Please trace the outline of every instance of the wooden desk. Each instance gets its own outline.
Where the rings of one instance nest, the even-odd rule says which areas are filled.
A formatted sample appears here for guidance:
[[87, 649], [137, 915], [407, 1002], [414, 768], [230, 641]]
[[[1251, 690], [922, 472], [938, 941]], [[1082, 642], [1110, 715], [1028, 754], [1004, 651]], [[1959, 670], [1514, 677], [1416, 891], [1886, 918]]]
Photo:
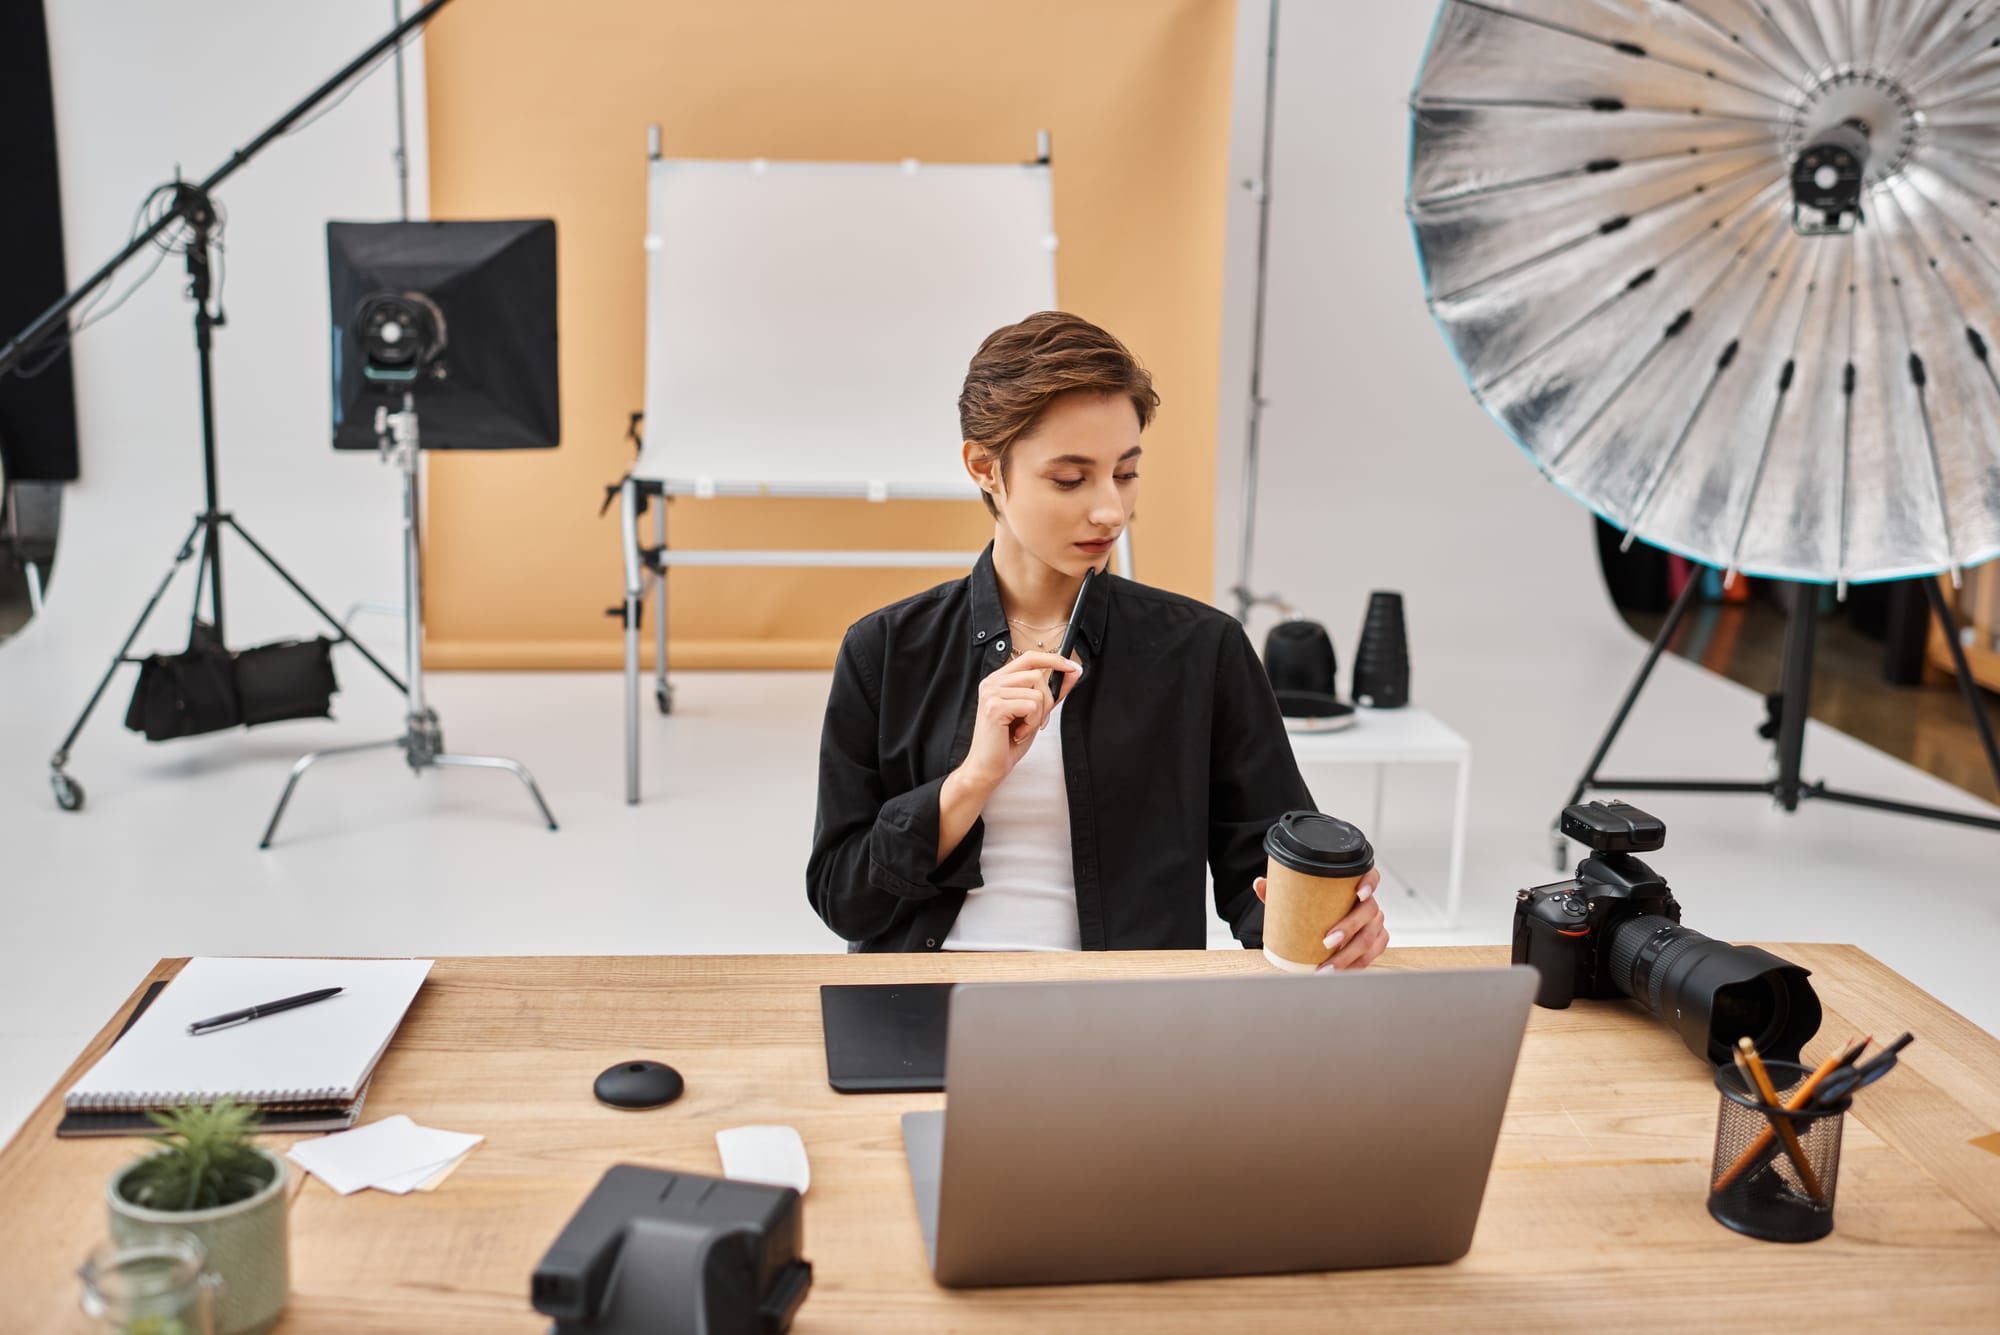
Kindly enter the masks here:
[[[379, 1069], [367, 1110], [488, 1137], [447, 1185], [431, 1195], [339, 1197], [311, 1179], [297, 1189], [292, 1212], [293, 1299], [281, 1332], [543, 1332], [526, 1299], [531, 1269], [604, 1168], [619, 1161], [718, 1173], [715, 1131], [743, 1123], [789, 1123], [801, 1130], [814, 1170], [804, 1217], [816, 1280], [797, 1331], [1067, 1330], [1193, 1332], [1334, 1328], [1701, 1329], [1740, 1327], [1761, 1311], [1775, 1328], [1992, 1329], [2000, 1308], [2000, 1158], [1967, 1143], [2000, 1127], [2000, 1043], [1852, 946], [1775, 946], [1812, 970], [1828, 1016], [1809, 1060], [1854, 1032], [1918, 1034], [1897, 1072], [1861, 1097], [1848, 1121], [1834, 1236], [1802, 1247], [1757, 1243], [1724, 1230], [1703, 1209], [1717, 1101], [1706, 1069], [1665, 1030], [1620, 1002], [1533, 1013], [1472, 1252], [1450, 1267], [1106, 1286], [953, 1292], [934, 1287], [926, 1267], [898, 1126], [902, 1111], [939, 1106], [942, 1096], [838, 1096], [825, 1085], [816, 985], [831, 982], [1245, 973], [1264, 967], [1250, 954], [441, 959]], [[103, 1229], [102, 1183], [136, 1142], [54, 1140], [60, 1093], [52, 1093], [0, 1159], [0, 1319], [7, 1331], [83, 1331], [72, 1270]], [[663, 1057], [686, 1073], [688, 1094], [665, 1110], [618, 1113], [592, 1101], [591, 1079], [617, 1059]], [[1503, 948], [1392, 949], [1383, 965], [1400, 968], [1498, 963]], [[59, 1090], [107, 1045], [120, 1013], [94, 1041]]]

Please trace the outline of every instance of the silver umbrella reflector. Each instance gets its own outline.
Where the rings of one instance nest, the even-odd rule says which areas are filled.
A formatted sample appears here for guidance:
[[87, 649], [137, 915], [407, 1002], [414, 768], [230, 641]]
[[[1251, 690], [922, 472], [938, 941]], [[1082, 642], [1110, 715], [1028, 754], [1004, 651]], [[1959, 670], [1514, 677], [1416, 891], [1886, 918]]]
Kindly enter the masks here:
[[1862, 581], [1957, 570], [2000, 552], [2000, 7], [1954, 0], [1445, 0], [1415, 92], [1409, 204], [1430, 305], [1476, 395], [1550, 479], [1635, 537], [1717, 567], [1794, 580]]

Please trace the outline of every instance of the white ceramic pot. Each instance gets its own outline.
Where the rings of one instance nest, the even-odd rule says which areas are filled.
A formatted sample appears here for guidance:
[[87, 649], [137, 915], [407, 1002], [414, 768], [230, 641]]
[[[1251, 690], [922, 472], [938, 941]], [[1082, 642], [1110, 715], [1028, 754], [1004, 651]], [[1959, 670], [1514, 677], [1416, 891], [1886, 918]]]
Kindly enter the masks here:
[[209, 1270], [222, 1278], [216, 1325], [219, 1335], [263, 1335], [277, 1322], [289, 1296], [288, 1241], [288, 1168], [285, 1160], [260, 1146], [256, 1149], [274, 1169], [272, 1181], [254, 1196], [225, 1206], [195, 1211], [167, 1211], [135, 1206], [121, 1192], [122, 1182], [145, 1158], [133, 1160], [113, 1174], [105, 1187], [111, 1237], [120, 1242], [133, 1240], [161, 1227], [181, 1229], [197, 1236], [206, 1252]]

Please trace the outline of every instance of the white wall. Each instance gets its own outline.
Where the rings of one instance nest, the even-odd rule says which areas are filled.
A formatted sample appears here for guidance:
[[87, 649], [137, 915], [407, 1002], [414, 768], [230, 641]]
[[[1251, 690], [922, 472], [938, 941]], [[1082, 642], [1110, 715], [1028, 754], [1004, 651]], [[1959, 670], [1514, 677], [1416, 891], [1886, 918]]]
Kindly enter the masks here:
[[[216, 191], [227, 213], [222, 302], [229, 323], [217, 332], [214, 360], [222, 504], [337, 615], [357, 599], [396, 599], [400, 588], [399, 493], [394, 474], [367, 455], [336, 457], [329, 446], [328, 322], [324, 227], [329, 218], [384, 220], [398, 217], [394, 68], [387, 65], [313, 122], [270, 144]], [[199, 180], [394, 25], [391, 0], [346, 0], [274, 6], [249, 0], [184, 0], [171, 6], [123, 0], [63, 0], [48, 14], [69, 279], [79, 282], [126, 243], [140, 199], [177, 169]], [[182, 259], [171, 255], [123, 307], [80, 337], [74, 350], [82, 477], [66, 494], [65, 522], [46, 611], [0, 653], [0, 697], [14, 726], [0, 732], [11, 763], [18, 749], [52, 749], [167, 565], [202, 502], [201, 440], [190, 305]], [[318, 631], [317, 619], [237, 541], [224, 543], [229, 640], [236, 646]], [[404, 51], [414, 217], [427, 209], [421, 43]], [[80, 766], [138, 744], [119, 730], [131, 675], [117, 682], [77, 749]], [[193, 586], [191, 567], [169, 593], [135, 652], [183, 643]], [[34, 764], [7, 763], [0, 784], [11, 790], [42, 785]], [[392, 621], [362, 627], [381, 652], [397, 644]], [[151, 262], [142, 256], [113, 283], [114, 298]], [[367, 672], [357, 658], [342, 656], [345, 679]]]
[[[1436, 12], [1432, 0], [1290, 0], [1282, 4], [1276, 89], [1261, 468], [1252, 588], [1279, 593], [1331, 628], [1345, 662], [1370, 588], [1396, 588], [1407, 594], [1418, 671], [1428, 655], [1563, 633], [1601, 634], [1619, 629], [1597, 573], [1589, 514], [1547, 484], [1472, 399], [1425, 307], [1414, 245], [1403, 213], [1409, 137], [1407, 103]], [[1242, 183], [1258, 177], [1269, 0], [1240, 0], [1217, 502], [1217, 596], [1236, 583], [1256, 239], [1256, 199]]]

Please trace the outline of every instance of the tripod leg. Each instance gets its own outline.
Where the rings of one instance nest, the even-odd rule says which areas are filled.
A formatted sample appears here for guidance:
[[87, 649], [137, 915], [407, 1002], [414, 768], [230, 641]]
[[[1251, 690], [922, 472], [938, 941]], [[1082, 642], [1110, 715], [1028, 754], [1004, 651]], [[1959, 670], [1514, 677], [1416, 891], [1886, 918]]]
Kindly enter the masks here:
[[338, 631], [342, 640], [352, 645], [363, 658], [388, 680], [399, 692], [407, 694], [408, 688], [403, 680], [377, 658], [358, 640], [353, 638], [342, 624], [285, 570], [283, 566], [233, 519], [224, 520], [284, 582], [323, 619]]
[[442, 754], [434, 757], [432, 763], [439, 766], [498, 769], [513, 773], [525, 785], [551, 831], [558, 830], [558, 825], [529, 771], [519, 761], [497, 757]]
[[1923, 582], [1934, 615], [1937, 619], [1952, 658], [1961, 693], [1971, 713], [1997, 787], [2000, 787], [2000, 749], [1986, 713], [1978, 684], [1970, 672], [1953, 614], [1935, 578], [1926, 578]]
[[1663, 652], [1677, 630], [1683, 617], [1698, 595], [1701, 581], [1698, 577], [1691, 576], [1655, 637], [1642, 664], [1565, 805], [1573, 805], [1582, 799], [1587, 789], [1595, 782], [1599, 769]]
[[[196, 576], [190, 612], [190, 622], [201, 620], [203, 596], [211, 567], [212, 552], [217, 539], [217, 529], [204, 517], [197, 522], [201, 525], [202, 545], [196, 564]], [[211, 607], [210, 623], [212, 627], [215, 608]], [[217, 637], [219, 642], [221, 633], [217, 630]]]
[[1802, 772], [1803, 740], [1808, 717], [1816, 632], [1818, 585], [1794, 583], [1788, 592], [1788, 622], [1783, 652], [1776, 745], [1778, 768], [1776, 795], [1786, 811], [1796, 811], [1803, 785]]
[[339, 755], [367, 750], [388, 748], [403, 745], [403, 738], [355, 744], [327, 749], [305, 755], [293, 766], [281, 795], [259, 844], [260, 849], [269, 850], [279, 823], [299, 780], [307, 770], [322, 760]]
[[117, 668], [124, 662], [131, 648], [181, 566], [194, 555], [194, 538], [202, 530], [202, 520], [198, 518], [188, 532], [167, 573], [161, 580], [125, 639], [115, 654], [80, 715], [51, 759], [51, 770], [60, 773], [67, 761], [67, 753], [80, 734], [101, 698]]

